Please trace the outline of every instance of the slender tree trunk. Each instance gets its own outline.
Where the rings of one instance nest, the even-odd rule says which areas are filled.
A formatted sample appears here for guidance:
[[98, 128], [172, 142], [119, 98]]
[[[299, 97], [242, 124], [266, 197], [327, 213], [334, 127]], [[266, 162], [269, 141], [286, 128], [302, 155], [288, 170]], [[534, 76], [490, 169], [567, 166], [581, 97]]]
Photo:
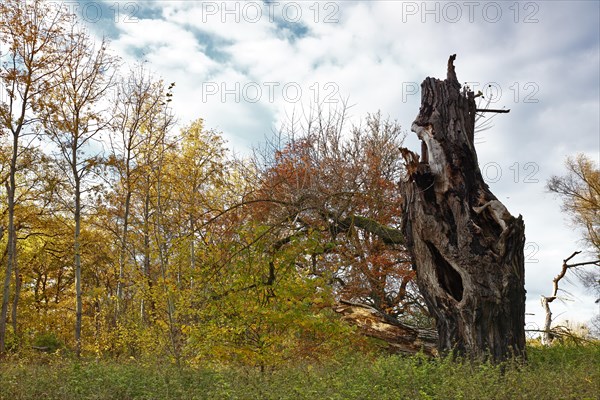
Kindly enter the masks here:
[[[3, 289], [2, 305], [0, 317], [0, 354], [4, 354], [6, 350], [6, 331], [8, 312], [8, 308], [10, 297], [10, 286], [14, 260], [14, 220], [13, 213], [9, 213], [9, 219], [7, 251], [7, 259]], [[11, 190], [8, 183], [7, 186], [9, 209], [11, 209], [13, 196], [10, 195]]]
[[427, 77], [422, 84], [422, 102], [419, 114], [411, 128], [424, 143], [421, 157], [403, 148], [403, 154], [407, 164], [408, 178], [402, 186], [405, 205], [404, 231], [417, 273], [417, 283], [431, 313], [436, 319], [438, 335], [438, 346], [441, 352], [454, 352], [480, 359], [490, 357], [494, 361], [500, 361], [512, 356], [525, 356], [525, 345], [524, 232], [524, 225], [521, 216], [515, 219], [490, 191], [481, 174], [474, 145], [474, 126], [476, 107], [473, 92], [462, 89], [456, 76], [453, 63], [455, 56], [451, 56], [448, 63], [448, 75], [445, 81]]
[[129, 219], [131, 204], [132, 191], [131, 188], [131, 169], [130, 165], [132, 156], [130, 147], [127, 145], [125, 165], [125, 205], [123, 227], [121, 240], [121, 244], [119, 266], [119, 277], [117, 285], [117, 317], [121, 312], [121, 308], [124, 295], [123, 284], [126, 259]]
[[147, 315], [148, 311], [146, 309], [146, 299], [148, 300], [150, 309], [149, 311], [151, 320], [153, 319], [154, 309], [154, 302], [152, 298], [153, 294], [152, 292], [153, 284], [150, 268], [150, 206], [151, 206], [150, 202], [149, 181], [147, 181], [147, 191], [145, 195], [143, 218], [144, 218], [143, 225], [143, 236], [144, 240], [143, 259], [143, 274], [147, 284], [146, 293], [142, 296], [141, 309], [141, 317], [142, 321], [148, 321]]
[[22, 286], [22, 278], [19, 270], [18, 263], [15, 262], [14, 268], [15, 276], [15, 293], [13, 299], [12, 311], [11, 320], [14, 334], [18, 336], [18, 305], [20, 297], [20, 294]]
[[102, 318], [100, 302], [99, 301], [97, 296], [94, 301], [94, 314], [95, 336], [95, 343], [97, 351], [100, 351], [100, 341], [102, 326]]
[[76, 175], [75, 186], [75, 210], [74, 214], [75, 222], [74, 245], [75, 282], [76, 290], [76, 324], [75, 329], [76, 351], [77, 357], [79, 357], [81, 353], [81, 339], [82, 317], [82, 301], [81, 278], [81, 264], [80, 243], [81, 221], [81, 205], [80, 182]]
[[[70, 160], [74, 183], [74, 221], [75, 225], [74, 234], [74, 256], [75, 278], [76, 306], [76, 319], [75, 330], [76, 352], [77, 357], [80, 357], [81, 353], [82, 306], [81, 271], [81, 252], [80, 245], [81, 223], [81, 178], [78, 168], [79, 131], [73, 132], [73, 139], [71, 151], [71, 160]], [[75, 114], [75, 126], [79, 127], [79, 115]]]
[[190, 279], [190, 289], [194, 289], [194, 274], [196, 262], [195, 239], [195, 220], [193, 216], [191, 216], [190, 221], [191, 242], [190, 245], [190, 270], [191, 274]]
[[[169, 326], [169, 336], [173, 353], [176, 360], [177, 366], [180, 366], [180, 355], [179, 348], [177, 344], [177, 330], [175, 318], [175, 306], [172, 297], [171, 291], [168, 286], [167, 278], [168, 258], [167, 238], [165, 236], [165, 231], [163, 223], [162, 186], [161, 173], [160, 169], [157, 175], [156, 190], [156, 200], [157, 202], [155, 211], [156, 217], [156, 224], [154, 229], [159, 256], [161, 274], [163, 289], [167, 302], [167, 314]], [[160, 162], [162, 166], [162, 156]]]
[[16, 265], [16, 232], [14, 219], [15, 209], [16, 176], [18, 153], [18, 143], [21, 125], [13, 133], [13, 138], [9, 177], [6, 187], [7, 191], [8, 215], [8, 232], [7, 255], [7, 260], [3, 290], [2, 304], [0, 316], [0, 355], [5, 353], [6, 349], [6, 329], [8, 313], [8, 306], [10, 298], [10, 284], [12, 273]]
[[123, 287], [124, 273], [126, 261], [127, 243], [128, 230], [131, 196], [132, 194], [128, 184], [127, 184], [125, 204], [123, 228], [122, 232], [120, 253], [119, 266], [119, 276], [117, 286], [117, 317], [122, 312], [124, 295]]

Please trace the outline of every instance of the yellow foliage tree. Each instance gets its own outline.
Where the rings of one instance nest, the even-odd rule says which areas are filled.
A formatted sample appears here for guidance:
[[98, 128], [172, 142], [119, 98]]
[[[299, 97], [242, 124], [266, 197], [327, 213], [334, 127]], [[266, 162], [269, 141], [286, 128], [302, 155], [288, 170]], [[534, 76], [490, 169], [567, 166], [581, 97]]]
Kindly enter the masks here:
[[584, 238], [587, 243], [594, 248], [598, 255], [600, 255], [600, 170], [597, 164], [591, 159], [583, 154], [580, 154], [575, 157], [568, 157], [565, 163], [567, 170], [567, 174], [563, 176], [553, 176], [549, 181], [547, 186], [550, 191], [558, 194], [563, 201], [563, 210], [571, 216], [575, 225], [585, 229]]

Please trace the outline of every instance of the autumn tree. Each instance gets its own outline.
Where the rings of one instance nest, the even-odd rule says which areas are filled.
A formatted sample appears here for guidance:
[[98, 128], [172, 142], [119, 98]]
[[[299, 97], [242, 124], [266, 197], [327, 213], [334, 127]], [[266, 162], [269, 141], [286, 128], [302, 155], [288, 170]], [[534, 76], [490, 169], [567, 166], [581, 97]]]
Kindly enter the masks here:
[[223, 188], [214, 187], [204, 192], [203, 197], [214, 197], [203, 206], [208, 206], [197, 236], [198, 242], [195, 252], [197, 263], [191, 275], [194, 279], [193, 289], [188, 292], [190, 307], [181, 313], [186, 323], [181, 327], [189, 332], [187, 352], [191, 351], [192, 362], [205, 361], [251, 365], [263, 369], [303, 359], [321, 359], [356, 350], [362, 339], [337, 317], [332, 310], [335, 301], [328, 274], [315, 275], [310, 267], [311, 254], [319, 253], [321, 245], [318, 232], [306, 233], [282, 239], [281, 225], [271, 225], [268, 219], [255, 214], [251, 207], [238, 206], [236, 193], [247, 194], [251, 187], [238, 176], [240, 165], [234, 162], [226, 171], [227, 186]]
[[327, 115], [320, 109], [317, 114], [299, 122], [293, 120], [286, 128], [287, 141], [278, 148], [276, 142], [271, 142], [271, 149], [264, 151], [262, 159], [255, 160], [256, 169], [261, 171], [256, 192], [247, 197], [253, 202], [257, 218], [278, 227], [283, 241], [300, 234], [319, 232], [322, 238], [322, 251], [312, 256], [310, 269], [316, 274], [328, 272], [341, 297], [349, 300], [362, 301], [394, 317], [404, 313], [402, 303], [408, 307], [412, 277], [407, 255], [403, 253], [402, 238], [397, 229], [400, 224], [400, 196], [396, 186], [403, 172], [399, 150], [403, 135], [397, 123], [385, 120], [378, 114], [368, 116], [364, 124], [346, 130], [344, 110], [338, 110]]
[[61, 167], [69, 182], [72, 200], [69, 204], [69, 209], [72, 213], [74, 225], [74, 261], [76, 296], [76, 314], [75, 335], [77, 354], [81, 351], [82, 286], [81, 277], [81, 227], [84, 196], [90, 193], [93, 187], [89, 185], [88, 179], [100, 161], [98, 154], [100, 149], [97, 140], [98, 136], [107, 126], [107, 116], [101, 107], [107, 107], [102, 103], [113, 84], [117, 59], [109, 53], [105, 39], [99, 45], [94, 42], [86, 31], [73, 22], [64, 37], [63, 48], [64, 63], [55, 75], [52, 85], [45, 93], [43, 123], [47, 137], [56, 145]]
[[548, 191], [558, 194], [563, 201], [563, 210], [571, 217], [574, 224], [584, 230], [584, 239], [587, 244], [600, 256], [600, 170], [595, 162], [584, 154], [580, 154], [575, 157], [568, 157], [565, 163], [567, 174], [563, 176], [553, 176], [547, 183]]
[[176, 141], [164, 150], [158, 166], [151, 203], [154, 211], [152, 217], [153, 246], [156, 250], [160, 286], [159, 295], [155, 300], [158, 305], [161, 299], [166, 301], [165, 307], [172, 354], [179, 360], [181, 353], [181, 339], [183, 326], [189, 326], [196, 313], [193, 305], [196, 291], [205, 291], [208, 286], [199, 261], [207, 251], [209, 236], [214, 236], [214, 240], [227, 241], [225, 237], [218, 235], [219, 225], [207, 226], [208, 222], [223, 206], [222, 194], [227, 183], [226, 179], [229, 175], [229, 167], [223, 140], [219, 134], [204, 127], [203, 121], [199, 119], [182, 128]]
[[[291, 119], [278, 136], [267, 143], [266, 147], [257, 150], [248, 173], [251, 191], [244, 195], [242, 203], [252, 219], [263, 227], [261, 239], [268, 238], [271, 244], [266, 251], [275, 259], [289, 248], [304, 242], [305, 252], [294, 260], [296, 270], [326, 285], [318, 290], [332, 291], [335, 298], [346, 303], [350, 307], [364, 305], [373, 308], [405, 335], [393, 346], [417, 353], [421, 347], [416, 338], [421, 334], [404, 324], [430, 325], [427, 311], [414, 283], [414, 275], [400, 229], [401, 217], [401, 199], [397, 186], [404, 172], [399, 148], [404, 135], [396, 122], [383, 119], [379, 114], [369, 115], [361, 125], [346, 127], [346, 107], [327, 111], [316, 108], [313, 113], [299, 119]], [[281, 274], [275, 262], [267, 262], [261, 285], [268, 288]], [[391, 332], [372, 332], [368, 334], [385, 340]]]
[[161, 196], [166, 195], [162, 191], [161, 183], [164, 175], [166, 153], [172, 150], [174, 143], [173, 139], [169, 134], [175, 122], [175, 118], [166, 101], [171, 95], [170, 91], [172, 87], [166, 89], [161, 81], [160, 86], [160, 95], [164, 100], [158, 107], [154, 107], [140, 130], [141, 141], [139, 151], [136, 157], [137, 168], [141, 178], [136, 184], [136, 190], [138, 194], [135, 199], [135, 203], [138, 225], [138, 242], [141, 258], [141, 269], [144, 280], [144, 291], [146, 295], [141, 299], [140, 314], [142, 320], [151, 321], [155, 318], [155, 285], [158, 272], [157, 268], [153, 268], [153, 260], [158, 259], [154, 256], [159, 249], [152, 246], [155, 238], [153, 228], [156, 221], [156, 210], [159, 205]]
[[207, 225], [209, 220], [224, 207], [223, 194], [227, 192], [228, 181], [231, 166], [227, 158], [227, 153], [222, 137], [216, 132], [205, 128], [203, 120], [199, 119], [181, 129], [178, 141], [168, 161], [166, 172], [169, 179], [166, 192], [170, 193], [169, 200], [169, 222], [176, 226], [176, 246], [180, 249], [182, 258], [178, 259], [179, 269], [188, 271], [186, 280], [178, 279], [178, 286], [183, 287], [194, 288], [193, 274], [198, 266], [198, 262], [196, 254], [200, 251], [197, 247], [207, 240], [208, 229]]
[[115, 90], [113, 117], [111, 124], [112, 133], [110, 137], [111, 153], [108, 159], [108, 164], [116, 174], [114, 195], [118, 196], [113, 202], [117, 219], [114, 229], [120, 244], [117, 289], [117, 314], [121, 312], [125, 296], [124, 291], [129, 283], [126, 279], [129, 275], [127, 270], [131, 254], [129, 239], [132, 207], [132, 197], [139, 181], [143, 176], [143, 163], [141, 159], [144, 141], [148, 135], [144, 133], [151, 121], [162, 110], [168, 100], [163, 83], [157, 80], [140, 64], [130, 70], [126, 76], [120, 77]]
[[5, 337], [11, 275], [14, 270], [18, 280], [17, 265], [15, 221], [16, 193], [17, 187], [16, 176], [19, 159], [28, 151], [28, 144], [22, 145], [21, 140], [23, 136], [32, 134], [40, 112], [43, 105], [40, 101], [42, 94], [51, 88], [53, 77], [62, 65], [64, 54], [59, 47], [64, 37], [65, 24], [72, 18], [59, 10], [52, 10], [47, 3], [41, 0], [24, 3], [16, 0], [8, 0], [0, 3], [0, 38], [2, 65], [0, 76], [3, 85], [2, 90], [5, 95], [0, 103], [0, 132], [11, 137], [11, 154], [8, 164], [6, 186], [7, 192], [8, 234], [7, 255], [0, 320], [0, 354], [5, 352]]
[[[14, 230], [15, 234], [15, 254], [19, 255], [20, 262], [14, 264], [14, 279], [12, 301], [10, 320], [12, 324], [13, 345], [23, 343], [20, 328], [23, 324], [18, 322], [19, 312], [23, 289], [30, 286], [29, 274], [31, 263], [29, 256], [32, 242], [49, 235], [55, 235], [58, 231], [49, 233], [46, 229], [51, 219], [54, 206], [54, 192], [59, 185], [60, 180], [51, 158], [38, 148], [32, 146], [26, 149], [19, 148], [20, 155], [16, 166], [14, 211], [18, 218], [15, 222]], [[0, 213], [3, 217], [3, 225], [8, 214], [7, 195], [9, 161], [12, 150], [7, 137], [1, 137], [0, 159], [6, 160], [6, 170], [1, 172], [0, 178], [4, 183], [0, 189], [0, 198], [2, 202]], [[5, 245], [2, 251], [2, 262], [6, 262], [8, 249]]]

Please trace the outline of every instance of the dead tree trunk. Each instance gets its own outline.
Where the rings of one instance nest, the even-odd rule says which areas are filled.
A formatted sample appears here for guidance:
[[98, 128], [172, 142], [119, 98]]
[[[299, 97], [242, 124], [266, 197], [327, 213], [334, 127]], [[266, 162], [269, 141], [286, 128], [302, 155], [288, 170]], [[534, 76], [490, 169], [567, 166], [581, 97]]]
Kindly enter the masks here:
[[461, 87], [454, 71], [455, 54], [449, 58], [447, 77], [444, 81], [428, 77], [421, 83], [422, 102], [419, 114], [411, 127], [424, 144], [420, 162], [418, 155], [403, 148], [408, 173], [407, 181], [402, 184], [405, 206], [404, 231], [417, 273], [417, 283], [437, 324], [439, 350], [443, 353], [453, 352], [480, 359], [490, 357], [494, 361], [500, 361], [514, 355], [525, 356], [524, 227], [522, 217], [514, 218], [502, 203], [491, 193], [481, 174], [474, 145], [474, 124], [476, 113], [474, 93]]

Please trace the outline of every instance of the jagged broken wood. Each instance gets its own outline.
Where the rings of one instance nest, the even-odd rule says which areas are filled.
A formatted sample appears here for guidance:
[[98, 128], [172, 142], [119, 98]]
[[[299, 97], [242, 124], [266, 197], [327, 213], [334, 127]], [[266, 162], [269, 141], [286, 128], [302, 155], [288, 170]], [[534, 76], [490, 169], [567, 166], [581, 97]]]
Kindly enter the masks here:
[[361, 333], [367, 336], [379, 339], [387, 343], [387, 350], [392, 353], [401, 354], [415, 354], [419, 352], [430, 355], [437, 355], [437, 335], [435, 330], [414, 327], [403, 323], [394, 318], [380, 312], [374, 308], [367, 305], [345, 301], [341, 301], [334, 310], [342, 315], [342, 319], [358, 327]]
[[462, 87], [456, 77], [453, 54], [448, 61], [447, 79], [443, 80], [427, 77], [421, 85], [422, 101], [419, 113], [411, 128], [423, 143], [421, 156], [406, 149], [402, 151], [407, 170], [407, 180], [400, 185], [404, 200], [403, 232], [417, 272], [417, 284], [437, 325], [439, 351], [443, 353], [453, 351], [476, 358], [490, 357], [494, 361], [500, 361], [514, 355], [524, 356], [525, 352], [524, 225], [521, 215], [516, 219], [491, 192], [482, 177], [474, 144], [475, 119], [477, 111], [474, 92]]

